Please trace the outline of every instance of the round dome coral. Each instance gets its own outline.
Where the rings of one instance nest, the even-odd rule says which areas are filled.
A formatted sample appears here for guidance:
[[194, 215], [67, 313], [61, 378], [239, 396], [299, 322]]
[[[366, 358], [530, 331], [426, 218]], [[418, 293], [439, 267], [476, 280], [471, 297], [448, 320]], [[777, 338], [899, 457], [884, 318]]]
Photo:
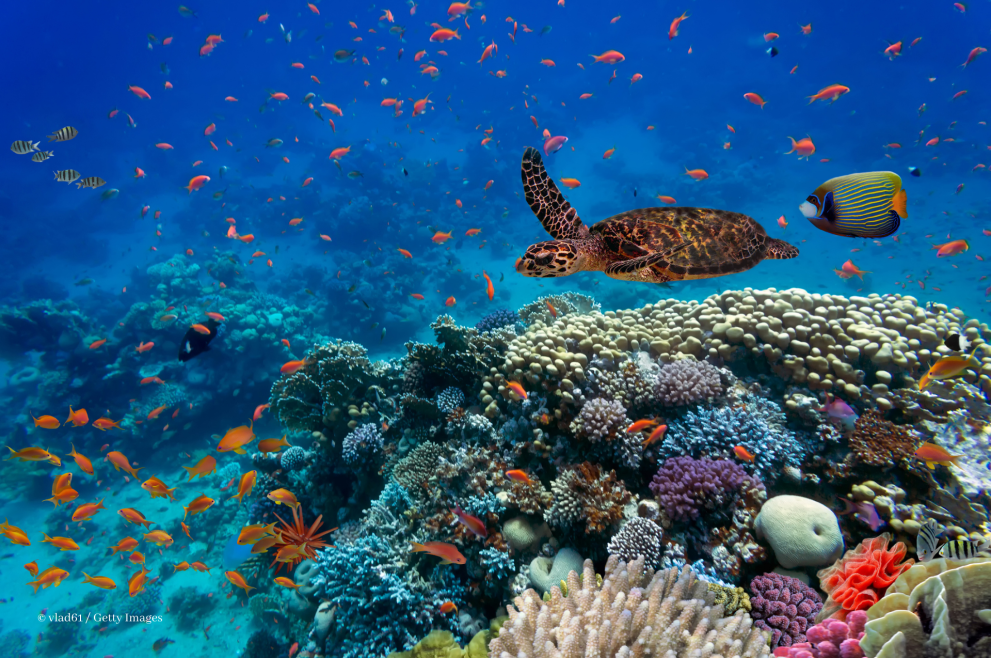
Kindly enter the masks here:
[[758, 538], [765, 538], [771, 546], [780, 565], [788, 569], [809, 566], [820, 566], [832, 563], [841, 555], [844, 547], [842, 535], [835, 515], [828, 507], [814, 500], [798, 496], [782, 495], [769, 499], [763, 506], [754, 523]]

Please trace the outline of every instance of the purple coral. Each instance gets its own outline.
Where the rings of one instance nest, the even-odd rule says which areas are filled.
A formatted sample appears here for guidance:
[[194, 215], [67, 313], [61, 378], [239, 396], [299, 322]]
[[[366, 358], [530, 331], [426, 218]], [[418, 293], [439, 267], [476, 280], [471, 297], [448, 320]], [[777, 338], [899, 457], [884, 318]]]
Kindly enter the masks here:
[[595, 398], [586, 403], [571, 426], [573, 432], [586, 436], [590, 442], [611, 441], [631, 423], [626, 415], [626, 408], [619, 401], [602, 398]]
[[864, 627], [868, 620], [866, 611], [858, 610], [847, 613], [846, 622], [829, 618], [820, 624], [810, 627], [806, 632], [806, 642], [800, 642], [788, 647], [777, 647], [773, 654], [779, 658], [863, 658], [864, 654], [858, 641], [864, 636]]
[[[685, 456], [668, 458], [655, 475], [649, 486], [655, 497], [668, 516], [675, 521], [685, 521], [697, 518], [703, 508], [714, 509], [727, 505], [745, 482], [753, 483], [754, 479], [735, 463], [728, 460], [695, 459]], [[757, 486], [763, 488], [758, 479]]]
[[796, 578], [771, 572], [754, 578], [750, 584], [752, 609], [750, 615], [755, 619], [754, 626], [772, 632], [771, 647], [787, 647], [806, 640], [806, 632], [823, 606], [822, 598], [811, 588]]
[[683, 359], [664, 366], [656, 376], [653, 392], [658, 401], [667, 406], [680, 406], [723, 395], [724, 390], [719, 369], [707, 362], [700, 362], [689, 359]]
[[373, 424], [365, 424], [359, 426], [342, 439], [342, 454], [346, 463], [353, 464], [359, 461], [373, 461], [382, 450], [384, 443], [384, 438], [379, 431], [377, 426]]

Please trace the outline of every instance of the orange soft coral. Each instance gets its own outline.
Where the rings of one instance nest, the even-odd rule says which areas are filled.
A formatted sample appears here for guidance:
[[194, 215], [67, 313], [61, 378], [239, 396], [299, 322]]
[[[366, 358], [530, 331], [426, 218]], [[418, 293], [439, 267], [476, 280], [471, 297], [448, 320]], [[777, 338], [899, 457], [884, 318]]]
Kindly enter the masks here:
[[[322, 524], [322, 514], [311, 526], [307, 527], [303, 520], [302, 514], [297, 506], [292, 508], [293, 522], [288, 523], [276, 514], [276, 518], [284, 525], [274, 531], [277, 540], [273, 546], [273, 555], [277, 555], [280, 549], [287, 546], [303, 547], [301, 553], [288, 562], [290, 569], [300, 562], [306, 559], [315, 559], [317, 550], [331, 546], [328, 542], [319, 539], [338, 528], [333, 528], [317, 533]], [[273, 558], [272, 566], [276, 566], [276, 573], [278, 573], [284, 563]]]
[[905, 571], [915, 563], [913, 559], [902, 562], [906, 552], [906, 546], [900, 542], [888, 549], [891, 534], [885, 533], [878, 537], [866, 539], [853, 551], [849, 551], [833, 565], [818, 572], [821, 587], [829, 596], [818, 619], [829, 617], [843, 619], [848, 611], [866, 610], [876, 603], [884, 594], [887, 588]]

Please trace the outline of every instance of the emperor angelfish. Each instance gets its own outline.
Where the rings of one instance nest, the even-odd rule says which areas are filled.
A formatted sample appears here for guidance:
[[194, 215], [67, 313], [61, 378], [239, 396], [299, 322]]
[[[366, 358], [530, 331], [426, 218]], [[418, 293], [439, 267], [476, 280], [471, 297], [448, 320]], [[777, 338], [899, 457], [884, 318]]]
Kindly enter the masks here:
[[907, 195], [901, 184], [901, 178], [893, 172], [868, 172], [847, 175], [828, 180], [816, 189], [798, 209], [816, 227], [826, 232], [847, 237], [878, 238], [889, 236], [898, 230], [901, 218], [907, 218]]

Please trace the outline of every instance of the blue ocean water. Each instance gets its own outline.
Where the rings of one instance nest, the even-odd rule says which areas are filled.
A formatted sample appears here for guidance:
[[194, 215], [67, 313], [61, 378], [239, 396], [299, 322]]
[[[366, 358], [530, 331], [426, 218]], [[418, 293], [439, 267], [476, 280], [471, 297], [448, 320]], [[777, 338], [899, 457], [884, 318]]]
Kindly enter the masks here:
[[[252, 460], [226, 454], [217, 464], [240, 462], [240, 468], [188, 484], [181, 466], [194, 464], [231, 428], [247, 423], [288, 362], [304, 360], [313, 344], [339, 339], [363, 344], [372, 360], [403, 357], [409, 341], [433, 342], [432, 322], [445, 312], [469, 327], [497, 308], [516, 309], [543, 295], [577, 292], [593, 296], [606, 309], [636, 308], [663, 298], [700, 299], [725, 289], [799, 287], [814, 293], [900, 293], [958, 308], [984, 322], [991, 177], [989, 55], [961, 67], [974, 47], [988, 46], [991, 9], [986, 2], [952, 3], [709, 3], [475, 2], [468, 14], [448, 23], [448, 3], [233, 2], [129, 3], [110, 0], [100, 3], [15, 2], [6, 8], [0, 49], [7, 95], [0, 113], [6, 141], [31, 140], [55, 155], [42, 163], [6, 150], [0, 159], [1, 305], [0, 399], [8, 410], [0, 426], [11, 448], [50, 447], [67, 467], [71, 445], [93, 459], [99, 474], [91, 479], [73, 467], [81, 501], [114, 500], [178, 529], [179, 504], [150, 498], [101, 459], [114, 449], [181, 491], [185, 506], [201, 489], [220, 503], [234, 493]], [[29, 532], [31, 547], [12, 546], [0, 572], [13, 583], [0, 609], [1, 632], [27, 632], [26, 651], [122, 656], [166, 637], [178, 643], [160, 650], [215, 655], [244, 650], [249, 626], [270, 625], [222, 591], [224, 545], [249, 520], [234, 504], [197, 537], [172, 537], [215, 571], [171, 574], [173, 558], [149, 545], [144, 557], [162, 580], [140, 612], [164, 617], [147, 626], [80, 627], [76, 636], [53, 640], [54, 626], [35, 620], [41, 610], [92, 611], [100, 606], [80, 572], [113, 576], [119, 588], [132, 573], [104, 550], [136, 527], [104, 520], [78, 531], [62, 508], [48, 508], [53, 471], [30, 462], [5, 464], [3, 517]], [[625, 210], [663, 205], [657, 196], [672, 196], [679, 205], [744, 212], [802, 252], [795, 260], [764, 262], [747, 271], [719, 278], [656, 285], [615, 281], [596, 271], [555, 279], [523, 278], [513, 267], [528, 245], [548, 238], [523, 197], [519, 168], [524, 147], [543, 148], [545, 130], [569, 141], [543, 160], [552, 179], [578, 178], [581, 187], [562, 190], [587, 226]], [[886, 169], [901, 175], [909, 210], [895, 236], [872, 240], [833, 236], [812, 227], [797, 208], [819, 184], [837, 175]], [[174, 361], [187, 329], [207, 311], [231, 317], [209, 351], [181, 367]], [[126, 423], [103, 434], [89, 425], [45, 434], [30, 419], [48, 413], [63, 421], [70, 406]], [[20, 564], [34, 560], [70, 570], [70, 580], [32, 595]], [[167, 608], [185, 585], [213, 595], [180, 624]], [[93, 540], [72, 559], [41, 544], [42, 532]], [[54, 181], [52, 172], [66, 168], [107, 181], [95, 191]], [[269, 411], [253, 424], [260, 439], [287, 432]], [[834, 83], [850, 89], [834, 102], [809, 102], [809, 96]], [[789, 153], [790, 139], [809, 136], [816, 148], [807, 160]], [[939, 259], [933, 245], [964, 239], [969, 250]], [[433, 24], [458, 30], [458, 38], [432, 43]], [[848, 259], [867, 274], [843, 280], [835, 273]], [[624, 54], [619, 64], [595, 63], [593, 57], [612, 49]], [[44, 139], [66, 125], [79, 134], [65, 143]], [[275, 624], [285, 645], [307, 641]], [[210, 34], [223, 38], [208, 54], [200, 51]], [[678, 36], [668, 38], [669, 25], [684, 12]], [[705, 181], [685, 176], [686, 170], [705, 169]], [[414, 101], [426, 98], [426, 111], [414, 117]], [[899, 41], [901, 54], [888, 58], [884, 49]], [[494, 298], [488, 299], [483, 271], [493, 280]], [[764, 108], [745, 100], [747, 92], [761, 95]], [[497, 54], [478, 62], [493, 41]], [[188, 191], [196, 175], [210, 180]]]

